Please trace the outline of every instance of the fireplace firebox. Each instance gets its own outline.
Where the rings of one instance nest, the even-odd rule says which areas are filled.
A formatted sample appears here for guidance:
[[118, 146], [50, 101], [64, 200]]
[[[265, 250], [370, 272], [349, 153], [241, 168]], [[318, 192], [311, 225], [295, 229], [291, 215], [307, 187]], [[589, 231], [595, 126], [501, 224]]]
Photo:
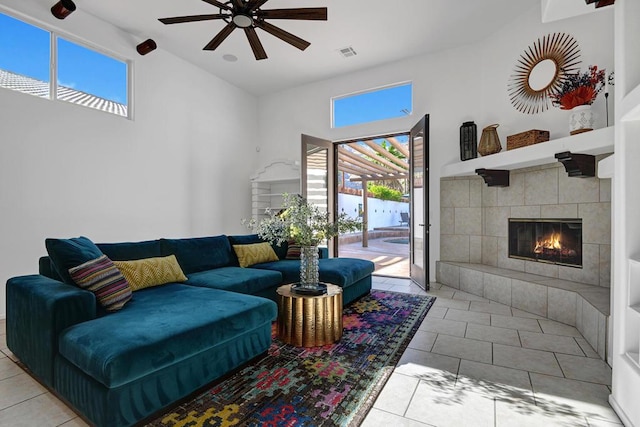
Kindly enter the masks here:
[[582, 268], [582, 219], [526, 219], [510, 218], [508, 234], [509, 244], [509, 257], [514, 258], [573, 267]]

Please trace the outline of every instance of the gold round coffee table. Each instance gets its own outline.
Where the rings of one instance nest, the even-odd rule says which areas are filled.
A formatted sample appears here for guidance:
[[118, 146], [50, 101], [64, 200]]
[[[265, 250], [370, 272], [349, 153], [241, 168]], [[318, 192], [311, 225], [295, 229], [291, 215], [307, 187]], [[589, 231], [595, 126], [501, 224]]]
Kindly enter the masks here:
[[343, 333], [342, 312], [343, 305], [342, 288], [331, 284], [327, 284], [327, 294], [316, 296], [298, 294], [291, 291], [291, 284], [281, 286], [277, 289], [278, 299], [278, 338], [284, 342], [295, 346], [310, 347], [321, 346], [334, 343], [340, 339]]

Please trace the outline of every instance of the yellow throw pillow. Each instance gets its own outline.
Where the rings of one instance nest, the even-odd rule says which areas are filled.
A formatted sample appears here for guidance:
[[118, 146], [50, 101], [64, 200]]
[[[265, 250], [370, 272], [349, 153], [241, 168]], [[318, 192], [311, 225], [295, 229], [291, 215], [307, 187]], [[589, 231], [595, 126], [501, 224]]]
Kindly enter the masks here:
[[135, 291], [146, 288], [174, 282], [183, 282], [187, 280], [174, 254], [166, 257], [159, 257], [128, 261], [112, 261], [127, 280], [132, 290]]
[[267, 241], [262, 243], [239, 245], [233, 245], [234, 250], [238, 258], [240, 267], [247, 267], [256, 264], [274, 261], [278, 261], [279, 259], [271, 246]]

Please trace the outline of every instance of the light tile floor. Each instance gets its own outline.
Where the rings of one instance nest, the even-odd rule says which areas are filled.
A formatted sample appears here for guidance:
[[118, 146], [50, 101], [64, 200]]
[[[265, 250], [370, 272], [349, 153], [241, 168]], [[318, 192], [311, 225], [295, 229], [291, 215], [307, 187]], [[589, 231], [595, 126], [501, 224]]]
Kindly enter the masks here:
[[[614, 427], [622, 424], [608, 403], [611, 381], [611, 369], [594, 351], [575, 328], [500, 304], [433, 282], [428, 294], [438, 297], [362, 425], [366, 427], [407, 426], [493, 426], [543, 427], [557, 426]], [[376, 277], [373, 284], [375, 289], [422, 294], [426, 293], [405, 279]]]
[[[588, 345], [575, 328], [545, 319], [434, 283], [429, 294], [438, 297], [362, 426], [443, 426], [589, 426], [622, 426], [607, 401], [610, 392], [611, 370]], [[51, 426], [80, 427], [86, 425], [75, 413], [22, 370], [6, 346], [5, 320], [0, 320], [0, 426]], [[425, 293], [407, 280], [375, 276], [374, 283], [376, 289], [418, 294]]]

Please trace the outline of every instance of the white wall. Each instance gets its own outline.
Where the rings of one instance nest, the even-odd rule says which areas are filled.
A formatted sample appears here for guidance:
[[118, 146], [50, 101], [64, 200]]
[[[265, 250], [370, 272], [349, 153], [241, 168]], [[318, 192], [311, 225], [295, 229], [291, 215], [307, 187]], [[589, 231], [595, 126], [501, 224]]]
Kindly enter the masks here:
[[[256, 168], [257, 104], [256, 98], [160, 49], [142, 58], [135, 51], [135, 46], [142, 38], [125, 33], [79, 10], [64, 21], [57, 21], [45, 7], [30, 0], [2, 0], [10, 10], [23, 12], [51, 28], [56, 28], [134, 61], [135, 117], [133, 121], [75, 105], [47, 100], [0, 88], [0, 241], [0, 283], [16, 275], [37, 273], [38, 257], [45, 254], [44, 241], [45, 237], [69, 237], [85, 235], [98, 242], [122, 241], [246, 232], [239, 219], [251, 217], [249, 177]], [[5, 315], [5, 288], [0, 285], [0, 319]]]
[[[465, 59], [475, 64], [480, 62], [480, 54], [470, 46], [458, 49], [420, 57], [293, 89], [269, 96], [260, 97], [259, 111], [261, 158], [264, 162], [285, 156], [298, 159], [300, 151], [300, 135], [304, 133], [332, 140], [340, 140], [393, 132], [407, 132], [419, 119], [421, 114], [429, 113], [431, 121], [430, 138], [431, 166], [443, 164], [450, 149], [457, 150], [459, 127], [463, 121], [470, 120], [479, 109], [480, 89], [473, 84], [473, 74], [471, 69], [465, 65]], [[403, 81], [414, 81], [414, 114], [411, 116], [337, 129], [330, 129], [330, 97]], [[439, 235], [439, 208], [437, 204], [430, 208], [431, 235]], [[430, 194], [439, 194], [439, 179], [431, 179], [430, 184]], [[442, 82], [453, 78], [457, 83], [454, 91]], [[431, 239], [431, 251], [437, 251], [440, 243]], [[437, 252], [433, 252], [433, 260], [438, 259]]]
[[[399, 226], [401, 218], [400, 212], [409, 213], [409, 204], [406, 202], [399, 202], [368, 197], [368, 230], [380, 227]], [[338, 193], [338, 208], [340, 212], [344, 212], [352, 218], [358, 218], [358, 210], [363, 200], [362, 196], [340, 193]]]
[[[569, 136], [568, 124], [570, 112], [553, 107], [541, 114], [523, 114], [513, 107], [508, 97], [507, 86], [517, 60], [526, 48], [533, 45], [534, 41], [548, 34], [557, 32], [571, 34], [577, 41], [581, 49], [581, 72], [587, 71], [589, 65], [596, 65], [601, 69], [606, 69], [608, 74], [614, 68], [613, 39], [613, 7], [608, 7], [591, 14], [545, 24], [540, 24], [540, 16], [538, 8], [532, 13], [525, 14], [517, 21], [513, 22], [491, 37], [479, 43], [479, 47], [483, 50], [481, 70], [482, 74], [481, 95], [483, 102], [482, 111], [476, 118], [476, 123], [486, 125], [499, 122], [498, 132], [504, 149], [506, 149], [506, 136], [532, 129], [540, 129], [549, 130], [551, 139]], [[606, 125], [604, 96], [602, 92], [597, 98], [592, 107], [598, 116], [595, 127], [600, 128]], [[613, 125], [614, 118], [613, 95], [609, 99], [609, 124]]]
[[[613, 12], [607, 11], [547, 24], [540, 24], [540, 6], [531, 10], [523, 12], [521, 18], [507, 24], [491, 37], [471, 45], [418, 57], [261, 97], [259, 101], [261, 160], [265, 164], [274, 159], [284, 157], [299, 159], [300, 145], [300, 134], [304, 133], [336, 141], [409, 130], [425, 112], [430, 114], [430, 201], [429, 222], [431, 226], [430, 237], [430, 279], [435, 280], [435, 261], [439, 259], [440, 211], [439, 206], [440, 170], [443, 165], [459, 160], [459, 128], [463, 121], [474, 120], [480, 129], [492, 123], [502, 123], [499, 132], [503, 147], [506, 147], [506, 136], [534, 128], [550, 130], [552, 138], [568, 135], [568, 112], [554, 108], [542, 114], [528, 115], [519, 112], [512, 107], [507, 94], [507, 85], [519, 55], [537, 39], [554, 32], [566, 32], [573, 35], [579, 42], [582, 50], [583, 69], [592, 64], [611, 69], [613, 64]], [[337, 129], [330, 129], [330, 97], [404, 81], [412, 81], [414, 85], [414, 112], [412, 116]], [[597, 112], [604, 112], [602, 95], [594, 106]], [[599, 126], [605, 122], [602, 113]]]

